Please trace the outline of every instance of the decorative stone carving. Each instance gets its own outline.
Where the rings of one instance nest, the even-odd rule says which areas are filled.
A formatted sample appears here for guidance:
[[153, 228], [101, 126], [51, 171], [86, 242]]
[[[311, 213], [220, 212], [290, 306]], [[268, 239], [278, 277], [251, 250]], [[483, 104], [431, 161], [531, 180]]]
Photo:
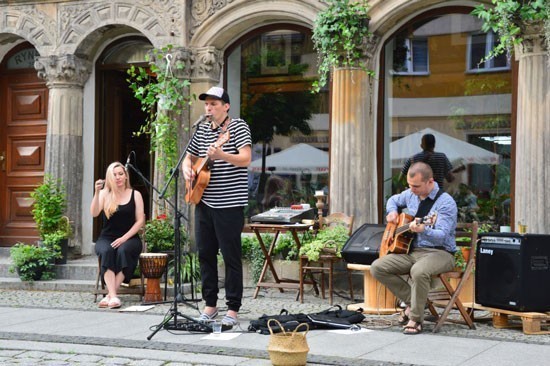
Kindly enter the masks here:
[[[174, 48], [168, 52], [164, 52], [156, 53], [156, 55], [154, 51], [149, 51], [148, 56], [152, 63], [153, 63], [162, 70], [166, 70], [168, 60], [170, 60], [170, 72], [176, 77], [181, 79], [185, 78], [189, 78], [191, 74], [191, 61], [193, 57], [192, 53], [189, 49], [181, 47], [177, 47], [179, 48]], [[183, 68], [179, 67], [179, 65], [183, 65]]]
[[0, 10], [0, 28], [3, 32], [16, 34], [24, 38], [39, 48], [44, 47], [50, 47], [55, 44], [56, 34], [56, 22], [34, 6], [13, 6], [5, 10]]
[[192, 24], [190, 32], [192, 36], [198, 27], [207, 19], [218, 11], [223, 8], [228, 4], [233, 2], [233, 0], [194, 0], [191, 8]]
[[80, 2], [76, 4], [59, 4], [60, 22], [60, 46], [67, 52], [72, 51], [67, 46], [76, 46], [82, 43], [84, 38], [88, 36], [90, 30], [99, 30], [103, 25], [120, 24], [127, 25], [139, 30], [148, 35], [156, 46], [167, 43], [167, 38], [181, 37], [183, 32], [185, 0], [135, 0], [131, 2], [116, 1], [110, 2]]
[[381, 38], [376, 34], [372, 34], [371, 36], [366, 39], [363, 45], [363, 48], [365, 52], [365, 55], [368, 59], [372, 59]]
[[60, 86], [60, 84], [77, 86], [82, 87], [90, 74], [92, 66], [91, 62], [70, 54], [68, 55], [58, 56], [38, 57], [35, 61], [35, 68], [38, 73], [38, 77], [46, 80], [46, 84], [51, 88], [53, 86]]
[[193, 81], [209, 80], [210, 81], [219, 82], [223, 63], [223, 52], [213, 47], [204, 47], [200, 48], [195, 48], [193, 53], [194, 53], [192, 60], [191, 72], [191, 77]]
[[521, 56], [527, 54], [538, 54], [547, 51], [547, 43], [545, 42], [544, 31], [544, 26], [542, 21], [534, 22], [535, 23], [525, 24], [522, 27], [522, 37], [523, 41], [516, 48], [516, 55]]

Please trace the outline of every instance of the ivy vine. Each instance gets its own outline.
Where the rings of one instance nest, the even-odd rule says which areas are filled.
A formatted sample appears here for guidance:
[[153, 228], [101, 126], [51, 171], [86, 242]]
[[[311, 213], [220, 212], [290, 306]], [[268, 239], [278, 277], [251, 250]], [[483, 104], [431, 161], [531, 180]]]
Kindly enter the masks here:
[[550, 30], [550, 0], [492, 0], [493, 7], [487, 7], [482, 4], [475, 7], [471, 14], [483, 20], [482, 31], [487, 32], [492, 31], [499, 35], [499, 42], [491, 51], [484, 61], [498, 56], [505, 53], [511, 54], [515, 45], [519, 44], [523, 41], [522, 34], [522, 27], [526, 24], [540, 21], [544, 22], [546, 45], [550, 44], [549, 36]]
[[362, 61], [365, 53], [364, 46], [367, 39], [372, 36], [368, 26], [369, 19], [368, 15], [369, 5], [366, 0], [327, 0], [328, 8], [318, 13], [314, 23], [312, 39], [315, 49], [318, 53], [318, 65], [319, 79], [313, 83], [313, 91], [318, 92], [326, 85], [333, 67], [359, 67], [366, 70], [366, 66]]
[[178, 73], [185, 68], [184, 62], [173, 62], [173, 57], [170, 53], [173, 47], [169, 45], [160, 49], [154, 49], [145, 59], [150, 63], [148, 68], [132, 66], [127, 70], [129, 87], [141, 104], [141, 109], [148, 115], [144, 124], [140, 126], [139, 130], [134, 132], [135, 136], [147, 135], [150, 139], [150, 154], [156, 153], [156, 166], [165, 176], [169, 174], [169, 167], [175, 166], [178, 156], [178, 136], [179, 118], [190, 103], [190, 97], [185, 93], [191, 82], [187, 79], [182, 79], [174, 75], [175, 69]]

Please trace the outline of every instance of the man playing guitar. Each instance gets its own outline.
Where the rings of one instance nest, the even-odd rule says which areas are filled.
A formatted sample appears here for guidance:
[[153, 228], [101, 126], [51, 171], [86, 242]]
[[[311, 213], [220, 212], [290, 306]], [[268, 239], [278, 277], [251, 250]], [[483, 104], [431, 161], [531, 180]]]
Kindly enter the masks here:
[[[243, 290], [243, 279], [241, 253], [241, 234], [244, 224], [244, 208], [248, 203], [248, 181], [247, 168], [251, 160], [251, 134], [247, 123], [241, 119], [231, 119], [228, 114], [230, 107], [228, 94], [221, 87], [212, 87], [207, 92], [200, 95], [198, 99], [204, 101], [205, 114], [210, 117], [206, 123], [199, 123], [191, 141], [188, 152], [182, 164], [183, 176], [188, 183], [194, 181], [198, 175], [205, 173], [210, 175], [203, 190], [196, 200], [187, 200], [196, 204], [195, 211], [195, 237], [198, 248], [202, 285], [202, 294], [205, 301], [205, 306], [198, 320], [207, 322], [213, 320], [218, 314], [217, 307], [218, 291], [217, 253], [221, 250], [226, 269], [225, 280], [226, 303], [228, 310], [221, 322], [229, 327], [237, 324], [237, 315], [241, 305]], [[205, 168], [198, 171], [193, 168], [197, 165], [208, 166], [208, 173]], [[201, 159], [208, 160], [210, 164], [194, 164]], [[194, 187], [194, 184], [187, 184], [188, 189]]]
[[[437, 212], [437, 218], [433, 225], [427, 225], [419, 220], [412, 220], [409, 224], [409, 230], [416, 234], [408, 253], [400, 254], [391, 253], [379, 258], [371, 264], [371, 275], [385, 286], [398, 298], [405, 302], [407, 307], [401, 314], [399, 321], [404, 327], [403, 334], [417, 334], [421, 332], [425, 306], [433, 275], [449, 271], [454, 268], [455, 234], [457, 219], [457, 207], [455, 202], [449, 194], [442, 192], [433, 177], [433, 172], [428, 164], [421, 162], [416, 162], [410, 168], [407, 175], [408, 189], [389, 198], [386, 207], [388, 223], [397, 222], [399, 208], [407, 209], [409, 214], [421, 218], [427, 216], [431, 213]], [[405, 280], [402, 275], [410, 275], [410, 281]]]

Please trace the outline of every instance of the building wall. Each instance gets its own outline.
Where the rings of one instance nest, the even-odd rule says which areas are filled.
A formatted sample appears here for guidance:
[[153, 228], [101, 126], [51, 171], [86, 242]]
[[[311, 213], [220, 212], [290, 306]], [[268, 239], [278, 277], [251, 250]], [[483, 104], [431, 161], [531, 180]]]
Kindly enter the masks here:
[[[281, 23], [290, 23], [311, 28], [316, 13], [326, 5], [320, 0], [297, 1], [293, 0], [228, 0], [218, 1], [196, 0], [191, 1], [181, 0], [162, 1], [146, 0], [122, 1], [118, 0], [102, 1], [81, 1], [13, 1], [0, 5], [0, 60], [15, 45], [25, 40], [34, 45], [42, 57], [64, 57], [71, 55], [82, 61], [85, 72], [81, 80], [75, 80], [81, 83], [81, 118], [74, 121], [62, 121], [62, 123], [79, 123], [83, 141], [90, 141], [94, 133], [95, 108], [94, 62], [107, 44], [118, 38], [133, 35], [144, 35], [157, 49], [169, 44], [192, 50], [191, 93], [197, 94], [209, 86], [223, 83], [222, 76], [223, 51], [243, 35], [263, 25]], [[372, 0], [371, 5], [371, 17], [370, 26], [375, 35], [374, 41], [369, 48], [369, 68], [379, 69], [380, 54], [386, 39], [403, 24], [413, 17], [428, 10], [449, 6], [473, 6], [478, 3], [473, 1], [401, 0]], [[67, 159], [81, 159], [79, 180], [59, 167], [59, 174], [64, 175], [76, 194], [72, 199], [79, 202], [70, 207], [79, 227], [76, 241], [83, 254], [90, 253], [92, 249], [91, 241], [92, 219], [87, 211], [92, 197], [93, 147], [85, 143], [80, 150], [61, 152], [52, 156], [52, 165], [61, 165]], [[379, 80], [370, 80], [364, 102], [371, 106], [360, 123], [369, 126], [375, 131], [378, 117], [375, 107], [381, 97], [377, 93]], [[358, 223], [377, 221], [378, 207], [374, 204], [365, 215], [360, 203], [352, 208], [360, 215]], [[201, 106], [193, 105], [189, 118], [194, 121], [201, 112]], [[67, 69], [60, 63], [58, 72], [71, 79], [71, 68]], [[377, 200], [375, 188], [367, 199], [373, 202]], [[463, 75], [460, 79], [452, 80], [452, 84], [462, 84], [467, 75]], [[372, 166], [376, 165], [377, 156], [369, 156]], [[375, 145], [376, 135], [366, 137]], [[331, 187], [331, 192], [337, 191], [340, 187]], [[359, 183], [353, 189], [363, 189]], [[351, 150], [350, 155], [362, 153]], [[503, 87], [509, 93], [510, 85]], [[336, 148], [332, 154], [339, 154]], [[75, 106], [62, 106], [69, 109]]]

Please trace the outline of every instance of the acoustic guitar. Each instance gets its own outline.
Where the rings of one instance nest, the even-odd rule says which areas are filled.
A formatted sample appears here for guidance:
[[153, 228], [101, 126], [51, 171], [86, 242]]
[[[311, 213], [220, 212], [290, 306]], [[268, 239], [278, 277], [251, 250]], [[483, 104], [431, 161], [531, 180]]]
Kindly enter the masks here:
[[[186, 190], [185, 201], [189, 203], [195, 204], [199, 203], [204, 191], [208, 184], [210, 179], [210, 173], [213, 163], [211, 159], [207, 156], [204, 158], [197, 158], [196, 162], [193, 164], [192, 169], [195, 174], [194, 177], [186, 182]], [[218, 148], [224, 145], [230, 138], [229, 130], [222, 133], [214, 144], [214, 147]]]
[[399, 254], [406, 254], [409, 252], [411, 243], [414, 238], [414, 234], [410, 230], [409, 225], [413, 220], [417, 220], [417, 224], [424, 224], [428, 226], [433, 226], [437, 218], [437, 212], [434, 212], [422, 218], [415, 218], [412, 216], [402, 212], [398, 217], [397, 223], [388, 223], [384, 232], [379, 252], [379, 256], [382, 257], [390, 253]]

